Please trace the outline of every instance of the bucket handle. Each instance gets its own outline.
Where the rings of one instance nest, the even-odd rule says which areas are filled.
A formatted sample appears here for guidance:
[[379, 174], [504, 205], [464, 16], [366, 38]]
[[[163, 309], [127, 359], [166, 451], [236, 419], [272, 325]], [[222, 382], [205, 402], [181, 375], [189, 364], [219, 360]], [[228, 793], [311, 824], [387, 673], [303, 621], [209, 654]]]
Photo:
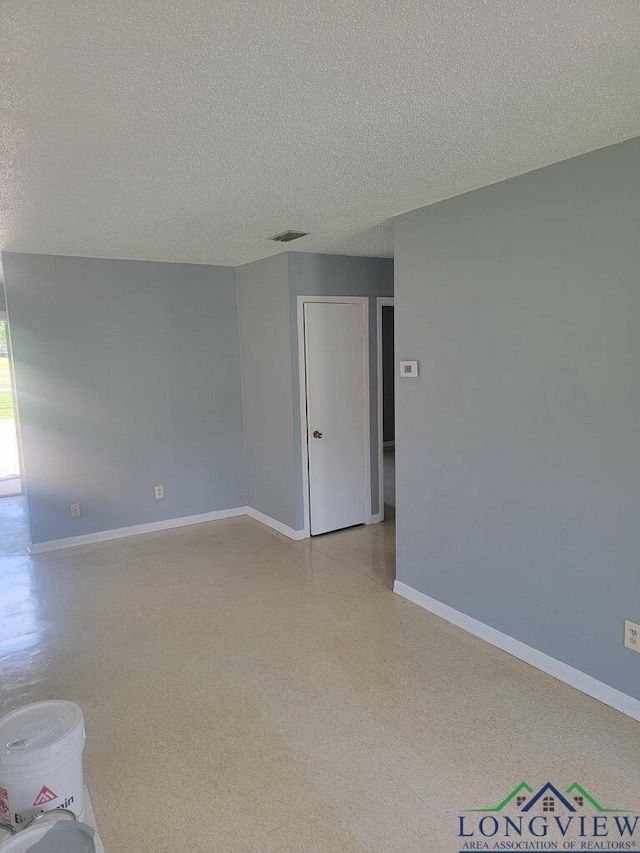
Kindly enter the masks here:
[[24, 828], [26, 829], [31, 826], [38, 821], [42, 819], [46, 816], [50, 816], [53, 814], [59, 814], [61, 813], [70, 816], [73, 821], [77, 821], [77, 816], [72, 810], [61, 808], [56, 809], [42, 812], [34, 817], [28, 822]]

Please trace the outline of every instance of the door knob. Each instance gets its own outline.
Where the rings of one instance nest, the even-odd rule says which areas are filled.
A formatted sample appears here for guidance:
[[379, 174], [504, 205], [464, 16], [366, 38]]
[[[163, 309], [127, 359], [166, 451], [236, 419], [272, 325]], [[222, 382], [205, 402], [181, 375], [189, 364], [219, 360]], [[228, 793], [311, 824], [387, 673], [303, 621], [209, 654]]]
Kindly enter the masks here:
[[313, 437], [317, 439], [321, 439], [323, 437], [323, 433], [317, 430], [314, 430], [313, 435]]

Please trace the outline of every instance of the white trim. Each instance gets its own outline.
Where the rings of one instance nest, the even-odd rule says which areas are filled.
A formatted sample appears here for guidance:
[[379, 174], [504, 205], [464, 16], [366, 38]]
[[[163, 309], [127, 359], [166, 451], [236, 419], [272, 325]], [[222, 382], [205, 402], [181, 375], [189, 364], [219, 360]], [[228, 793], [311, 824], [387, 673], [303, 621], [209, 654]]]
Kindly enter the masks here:
[[295, 530], [251, 507], [244, 506], [225, 510], [217, 511], [127, 527], [43, 542], [29, 545], [27, 549], [28, 553], [34, 555], [67, 548], [98, 543], [132, 536], [177, 528], [235, 517], [248, 516], [273, 529], [291, 539], [296, 541], [306, 538], [304, 530]]
[[382, 519], [381, 517], [381, 513], [376, 513], [378, 514], [374, 514], [370, 515], [368, 520], [365, 524], [373, 524], [380, 523]]
[[362, 305], [364, 330], [363, 345], [365, 429], [364, 434], [364, 450], [367, 462], [365, 469], [365, 524], [371, 524], [378, 520], [371, 512], [371, 448], [370, 425], [371, 414], [370, 410], [369, 329], [369, 297], [317, 296], [297, 295], [297, 306], [298, 360], [301, 434], [301, 452], [303, 495], [303, 511], [304, 527], [302, 531], [296, 531], [304, 534], [299, 538], [310, 538], [310, 528], [308, 436], [306, 378], [304, 304], [309, 302], [330, 303], [349, 303]]
[[640, 722], [640, 701], [596, 679], [591, 676], [473, 618], [396, 580], [394, 584], [394, 592], [432, 613], [482, 639], [568, 685]]
[[303, 508], [303, 518], [305, 538], [310, 536], [309, 474], [308, 469], [308, 430], [306, 400], [306, 377], [305, 354], [304, 313], [304, 300], [298, 295], [297, 302], [297, 326], [298, 348], [298, 360], [300, 416], [301, 430], [300, 434], [302, 474]]
[[32, 555], [78, 546], [98, 543], [131, 536], [172, 529], [212, 521], [246, 515], [248, 507], [237, 507], [230, 509], [164, 520], [162, 521], [97, 532], [94, 533], [30, 544], [27, 550]]
[[378, 475], [379, 497], [379, 520], [384, 522], [384, 446], [395, 446], [395, 441], [384, 443], [383, 428], [383, 362], [382, 321], [382, 310], [384, 306], [394, 307], [395, 302], [393, 297], [377, 297], [376, 303], [377, 360], [377, 413], [378, 435]]
[[15, 430], [18, 454], [18, 461], [19, 471], [18, 478], [20, 482], [21, 491], [15, 494], [23, 495], [26, 491], [25, 478], [25, 472], [22, 437], [15, 371], [11, 339], [11, 331], [7, 309], [0, 312], [0, 322], [5, 323], [6, 327], [10, 388], [13, 405]]
[[251, 507], [245, 507], [246, 515], [258, 521], [289, 538], [295, 541], [301, 540], [307, 537], [304, 530], [296, 530]]

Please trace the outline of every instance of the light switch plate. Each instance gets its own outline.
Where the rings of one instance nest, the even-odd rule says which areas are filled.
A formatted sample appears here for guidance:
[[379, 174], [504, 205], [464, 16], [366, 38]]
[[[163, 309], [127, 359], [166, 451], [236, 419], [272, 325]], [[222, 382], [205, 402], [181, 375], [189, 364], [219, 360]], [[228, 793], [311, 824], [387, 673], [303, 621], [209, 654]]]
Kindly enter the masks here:
[[419, 373], [419, 365], [418, 361], [400, 361], [400, 378], [413, 378], [418, 377]]

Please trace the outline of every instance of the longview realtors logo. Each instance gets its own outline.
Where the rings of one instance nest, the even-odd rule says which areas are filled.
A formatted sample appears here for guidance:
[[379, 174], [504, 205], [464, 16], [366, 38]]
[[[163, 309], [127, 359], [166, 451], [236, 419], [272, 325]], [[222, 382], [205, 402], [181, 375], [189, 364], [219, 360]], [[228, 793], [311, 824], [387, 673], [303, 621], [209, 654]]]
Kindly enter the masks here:
[[630, 814], [628, 809], [605, 807], [579, 783], [575, 782], [565, 789], [546, 782], [536, 792], [527, 782], [521, 782], [497, 806], [469, 809], [458, 817], [459, 851], [481, 850], [488, 851], [523, 850], [624, 851], [628, 853], [640, 853], [640, 814]]

